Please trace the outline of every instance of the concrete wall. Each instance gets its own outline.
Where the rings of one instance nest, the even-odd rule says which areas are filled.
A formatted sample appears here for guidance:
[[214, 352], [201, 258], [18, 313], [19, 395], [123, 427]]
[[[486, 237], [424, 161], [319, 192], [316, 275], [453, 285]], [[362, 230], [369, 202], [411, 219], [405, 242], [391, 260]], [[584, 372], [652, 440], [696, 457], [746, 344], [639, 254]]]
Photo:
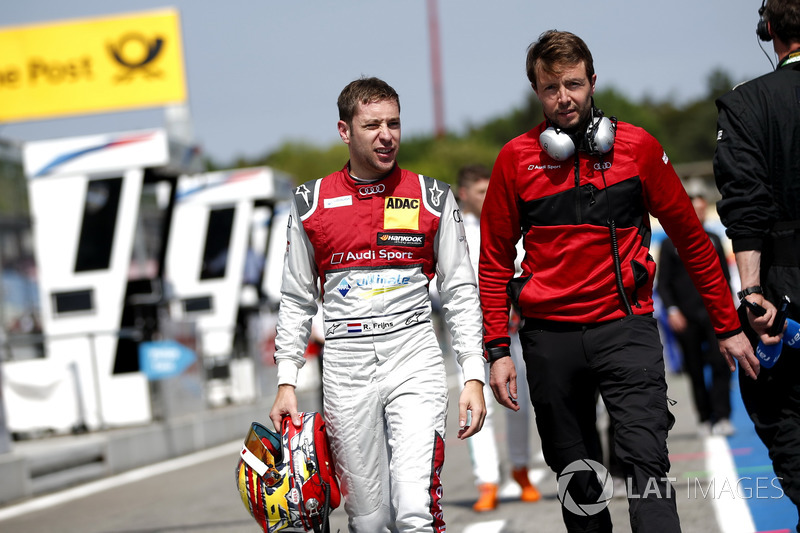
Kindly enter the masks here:
[[[0, 456], [0, 506], [25, 499], [198, 451], [244, 437], [251, 423], [257, 421], [270, 425], [268, 416], [271, 403], [261, 402], [256, 404], [224, 407], [165, 422], [134, 428], [116, 429], [84, 435], [45, 438], [13, 443], [11, 451]], [[317, 393], [297, 394], [300, 410], [321, 411]]]

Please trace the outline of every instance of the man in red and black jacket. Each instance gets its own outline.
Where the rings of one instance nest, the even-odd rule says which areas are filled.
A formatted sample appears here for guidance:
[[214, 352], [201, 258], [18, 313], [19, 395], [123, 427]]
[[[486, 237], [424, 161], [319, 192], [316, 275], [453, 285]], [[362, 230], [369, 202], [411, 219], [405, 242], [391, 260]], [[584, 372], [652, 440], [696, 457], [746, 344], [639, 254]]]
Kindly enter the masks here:
[[[506, 144], [496, 160], [482, 213], [480, 284], [487, 356], [491, 365], [490, 383], [499, 403], [516, 410], [516, 371], [509, 355], [507, 321], [510, 304], [517, 306], [525, 321], [520, 333], [531, 396], [546, 462], [560, 476], [574, 461], [602, 460], [595, 424], [595, 391], [599, 389], [614, 425], [616, 454], [626, 470], [633, 531], [680, 531], [673, 490], [666, 478], [669, 466], [666, 438], [674, 419], [668, 409], [663, 354], [653, 310], [652, 292], [655, 264], [649, 252], [650, 234], [649, 214], [657, 217], [675, 244], [711, 316], [721, 351], [733, 370], [735, 358], [745, 373], [755, 378], [759, 366], [740, 324], [715, 252], [662, 146], [644, 130], [606, 117], [592, 105], [596, 79], [590, 50], [580, 38], [568, 32], [548, 31], [529, 47], [526, 66], [529, 79], [543, 107], [546, 121]], [[563, 477], [573, 499], [564, 501], [563, 515], [568, 531], [612, 531], [609, 510], [593, 508], [589, 517], [575, 513], [574, 501], [599, 502], [609, 495], [589, 476], [583, 481], [572, 475]], [[515, 244], [522, 237], [526, 252], [520, 277], [514, 278]]]

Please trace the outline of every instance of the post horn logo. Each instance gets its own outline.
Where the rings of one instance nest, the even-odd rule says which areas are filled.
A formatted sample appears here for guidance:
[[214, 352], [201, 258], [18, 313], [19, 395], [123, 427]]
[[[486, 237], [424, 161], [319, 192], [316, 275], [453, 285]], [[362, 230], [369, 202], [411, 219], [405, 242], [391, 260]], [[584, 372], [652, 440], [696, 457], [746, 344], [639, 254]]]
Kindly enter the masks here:
[[140, 33], [132, 32], [124, 35], [115, 43], [108, 43], [107, 47], [109, 52], [117, 63], [126, 70], [115, 77], [115, 82], [131, 82], [137, 73], [141, 73], [145, 78], [159, 77], [164, 73], [153, 66], [164, 46], [164, 39], [158, 36], [148, 39]]

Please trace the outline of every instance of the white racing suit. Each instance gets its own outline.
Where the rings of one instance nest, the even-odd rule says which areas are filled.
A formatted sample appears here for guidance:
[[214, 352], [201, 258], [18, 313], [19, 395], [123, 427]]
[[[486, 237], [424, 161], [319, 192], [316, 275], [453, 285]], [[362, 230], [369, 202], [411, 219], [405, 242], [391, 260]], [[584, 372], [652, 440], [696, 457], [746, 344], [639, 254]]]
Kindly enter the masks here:
[[474, 272], [470, 263], [460, 212], [448, 184], [397, 168], [386, 177], [371, 183], [355, 182], [345, 169], [297, 187], [290, 219], [276, 345], [279, 384], [295, 384], [318, 301], [321, 280], [325, 336], [325, 355], [323, 372], [324, 412], [351, 531], [369, 533], [396, 531], [441, 532], [445, 530], [440, 501], [447, 403], [447, 383], [443, 357], [432, 324], [428, 285], [435, 273], [447, 325], [465, 380], [485, 381], [481, 317]]

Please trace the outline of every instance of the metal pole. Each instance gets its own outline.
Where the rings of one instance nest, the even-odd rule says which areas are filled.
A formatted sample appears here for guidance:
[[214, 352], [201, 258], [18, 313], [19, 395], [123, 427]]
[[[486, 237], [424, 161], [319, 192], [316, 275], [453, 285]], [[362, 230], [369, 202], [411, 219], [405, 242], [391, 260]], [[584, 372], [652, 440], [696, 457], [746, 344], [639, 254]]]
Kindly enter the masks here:
[[98, 427], [101, 429], [105, 429], [105, 425], [102, 406], [102, 397], [100, 387], [100, 382], [97, 358], [95, 344], [95, 337], [94, 333], [89, 333], [89, 340], [91, 349], [90, 356], [91, 354], [93, 376], [95, 393], [96, 409], [98, 420]]
[[443, 137], [445, 133], [443, 102], [441, 51], [439, 28], [437, 0], [427, 0], [427, 9], [429, 28], [431, 62], [433, 85], [434, 109], [435, 131], [436, 137]]
[[[3, 355], [0, 353], [0, 454], [6, 453], [10, 452], [11, 448], [10, 439], [7, 427], [7, 423], [4, 404], [2, 383], [3, 379], [2, 368]], [[10, 361], [12, 355], [10, 345], [8, 342], [5, 327], [5, 301], [2, 288], [3, 260], [0, 257], [0, 339], [3, 349], [7, 354]]]
[[7, 426], [4, 402], [3, 398], [2, 379], [2, 358], [0, 358], [0, 455], [11, 451], [11, 441]]

